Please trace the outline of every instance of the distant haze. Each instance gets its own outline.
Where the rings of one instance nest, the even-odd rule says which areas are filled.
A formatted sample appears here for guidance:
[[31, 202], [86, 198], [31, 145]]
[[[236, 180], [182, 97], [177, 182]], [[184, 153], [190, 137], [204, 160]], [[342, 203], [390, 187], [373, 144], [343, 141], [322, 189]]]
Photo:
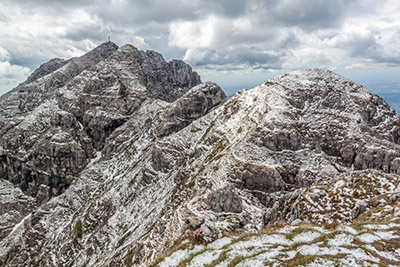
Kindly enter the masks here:
[[81, 55], [107, 40], [108, 36], [119, 45], [130, 43], [144, 50], [151, 49], [162, 53], [167, 60], [177, 58], [185, 60], [202, 76], [203, 81], [212, 80], [220, 84], [228, 95], [245, 87], [252, 87], [269, 78], [296, 69], [316, 67], [332, 70], [362, 84], [373, 92], [380, 94], [399, 111], [400, 35], [400, 0], [376, 1], [369, 0], [337, 1], [315, 0], [229, 0], [215, 1], [205, 0], [193, 1], [175, 0], [171, 1], [151, 0], [129, 1], [125, 0], [63, 1], [29, 0], [0, 1], [0, 94], [4, 93], [23, 81], [38, 66], [54, 57], [67, 58]]

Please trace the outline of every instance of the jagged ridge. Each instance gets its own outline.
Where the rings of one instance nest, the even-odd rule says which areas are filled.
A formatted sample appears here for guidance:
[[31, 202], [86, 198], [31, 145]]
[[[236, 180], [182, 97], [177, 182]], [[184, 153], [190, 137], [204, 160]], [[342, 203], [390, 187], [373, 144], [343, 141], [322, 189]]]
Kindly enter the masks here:
[[[14, 231], [0, 242], [0, 258], [3, 264], [78, 265], [119, 265], [132, 263], [146, 265], [168, 250], [190, 226], [203, 231], [205, 240], [210, 241], [229, 231], [256, 231], [280, 219], [289, 222], [305, 217], [300, 203], [306, 189], [320, 180], [330, 181], [349, 174], [354, 170], [375, 169], [391, 174], [396, 182], [400, 171], [399, 118], [385, 102], [362, 87], [330, 71], [315, 69], [302, 70], [271, 79], [254, 89], [241, 91], [228, 100], [218, 86], [212, 83], [201, 84], [188, 91], [180, 88], [200, 82], [189, 67], [174, 63], [156, 62], [162, 59], [158, 54], [140, 51], [127, 44], [92, 68], [82, 73], [54, 92], [50, 101], [44, 102], [29, 115], [29, 119], [10, 128], [26, 127], [31, 136], [27, 139], [11, 141], [16, 136], [7, 132], [9, 142], [3, 155], [13, 155], [9, 146], [25, 143], [17, 157], [24, 161], [32, 138], [34, 150], [55, 159], [52, 148], [63, 155], [59, 159], [77, 160], [78, 173], [64, 173], [61, 177], [70, 177], [70, 186], [52, 194], [46, 192], [50, 186], [45, 179], [36, 188], [36, 200], [43, 204], [23, 220]], [[57, 172], [70, 171], [72, 167], [63, 162], [55, 164]], [[54, 170], [36, 162], [30, 165], [48, 174]], [[73, 233], [78, 221], [82, 222], [83, 232], [78, 238]], [[8, 160], [3, 161], [3, 173], [10, 168]], [[172, 90], [164, 95], [165, 84], [172, 84]], [[62, 151], [76, 146], [76, 151]], [[56, 176], [51, 173], [48, 177], [53, 181]], [[37, 154], [28, 159], [40, 159]], [[187, 74], [183, 76], [176, 68]], [[34, 118], [36, 123], [27, 123]], [[343, 221], [340, 217], [333, 220]]]

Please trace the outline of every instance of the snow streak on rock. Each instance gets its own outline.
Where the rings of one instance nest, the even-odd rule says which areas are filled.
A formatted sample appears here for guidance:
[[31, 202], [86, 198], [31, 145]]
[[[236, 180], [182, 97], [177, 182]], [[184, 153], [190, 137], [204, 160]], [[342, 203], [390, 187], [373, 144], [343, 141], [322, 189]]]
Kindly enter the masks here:
[[[173, 265], [185, 260], [193, 266], [246, 259], [252, 265], [275, 258], [278, 262], [295, 260], [297, 254], [348, 255], [346, 261], [350, 264], [358, 257], [365, 262], [378, 262], [383, 258], [393, 260], [373, 242], [396, 239], [398, 235], [392, 226], [373, 232], [374, 241], [368, 232], [357, 234], [354, 227], [326, 239], [326, 247], [320, 245], [326, 233], [318, 227], [293, 235], [294, 228], [241, 240], [222, 236], [231, 232], [256, 232], [278, 220], [300, 224], [307, 222], [332, 224], [357, 220], [369, 220], [378, 215], [385, 220], [394, 214], [400, 214], [397, 195], [400, 170], [400, 119], [384, 101], [358, 85], [332, 72], [318, 69], [301, 70], [271, 79], [253, 89], [240, 91], [228, 100], [219, 86], [210, 82], [200, 84], [200, 77], [181, 61], [165, 62], [159, 53], [140, 51], [130, 45], [119, 47], [107, 42], [80, 58], [65, 61], [55, 60], [42, 65], [27, 81], [1, 98], [0, 151], [0, 194], [12, 196], [1, 202], [1, 220], [0, 265], [79, 266], [148, 265], [182, 241], [191, 239], [198, 230], [209, 244], [181, 249], [160, 264]], [[348, 249], [357, 239], [374, 247]], [[10, 204], [15, 208], [3, 208]], [[321, 257], [320, 261], [332, 261]]]

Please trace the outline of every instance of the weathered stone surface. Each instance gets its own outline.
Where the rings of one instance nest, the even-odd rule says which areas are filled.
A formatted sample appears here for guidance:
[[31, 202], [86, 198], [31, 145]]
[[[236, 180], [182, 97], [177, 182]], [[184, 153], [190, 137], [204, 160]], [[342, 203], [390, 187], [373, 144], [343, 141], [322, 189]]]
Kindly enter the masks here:
[[161, 137], [178, 131], [190, 124], [193, 121], [203, 116], [213, 108], [221, 103], [226, 99], [225, 94], [219, 86], [214, 83], [208, 82], [194, 87], [184, 95], [177, 100], [160, 115], [160, 123], [155, 132], [156, 135]]
[[200, 229], [199, 229], [201, 233], [201, 237], [207, 242], [211, 242], [220, 237], [220, 232], [216, 227], [214, 222], [208, 220], [204, 220], [206, 221], [201, 225]]
[[368, 206], [368, 203], [366, 201], [362, 200], [356, 202], [354, 207], [351, 211], [351, 216], [354, 220], [356, 218], [366, 210]]
[[26, 195], [18, 188], [15, 188], [12, 183], [3, 179], [0, 179], [0, 237], [0, 241], [7, 236], [20, 221], [37, 207], [34, 198]]
[[242, 212], [243, 207], [242, 206], [242, 200], [238, 195], [236, 192], [234, 192], [233, 188], [225, 188], [220, 190], [219, 190], [208, 195], [207, 200], [208, 204], [213, 211], [218, 212], [229, 212], [238, 213]]
[[68, 63], [68, 61], [63, 59], [58, 58], [54, 58], [39, 66], [39, 68], [34, 71], [28, 78], [26, 82], [28, 83], [32, 82], [49, 74], [60, 68], [66, 64]]
[[[120, 265], [131, 262], [147, 267], [155, 258], [171, 249], [181, 237], [193, 235], [186, 222], [188, 218], [200, 218], [192, 227], [202, 231], [209, 242], [223, 231], [257, 231], [266, 225], [277, 221], [314, 220], [315, 214], [324, 223], [334, 219], [351, 222], [351, 208], [342, 206], [335, 196], [346, 195], [353, 204], [358, 198], [371, 200], [374, 196], [356, 198], [342, 188], [357, 188], [357, 183], [366, 179], [378, 185], [381, 180], [388, 184], [378, 190], [379, 197], [389, 194], [393, 196], [398, 185], [399, 155], [399, 118], [383, 100], [348, 80], [329, 71], [314, 69], [298, 71], [274, 78], [251, 90], [242, 90], [226, 101], [221, 88], [211, 82], [188, 89], [201, 81], [183, 62], [164, 62], [161, 56], [153, 52], [142, 52], [129, 45], [125, 45], [94, 65], [67, 80], [57, 80], [58, 71], [64, 69], [70, 62], [47, 75], [54, 78], [54, 88], [49, 80], [37, 94], [46, 94], [47, 99], [35, 104], [32, 110], [19, 111], [15, 101], [3, 109], [9, 118], [1, 123], [0, 174], [20, 188], [18, 194], [30, 194], [33, 210], [21, 211], [4, 224], [8, 231], [16, 227], [13, 234], [5, 234], [0, 244], [0, 266], [56, 265], [65, 266]], [[80, 219], [84, 228], [79, 239], [74, 238], [74, 228]], [[317, 209], [324, 203], [329, 203], [332, 213]], [[11, 100], [19, 94], [15, 91], [8, 95]], [[322, 203], [314, 204], [319, 199], [327, 200]], [[25, 117], [13, 115], [26, 112]], [[14, 202], [23, 203], [23, 197]]]
[[[56, 89], [62, 87], [72, 79], [83, 71], [88, 69], [112, 55], [118, 48], [118, 46], [111, 42], [104, 43], [80, 57], [71, 59], [61, 67], [59, 66], [63, 64], [60, 60], [54, 65], [52, 61], [45, 64], [40, 68], [37, 73], [33, 72], [32, 76], [12, 90], [0, 97], [0, 134], [3, 134], [8, 128], [10, 126], [9, 119], [14, 117], [31, 111], [40, 105], [45, 99], [49, 98], [48, 94], [52, 94]], [[42, 76], [46, 73], [49, 75]], [[55, 70], [50, 73], [51, 70]], [[37, 76], [37, 79], [33, 79]]]
[[193, 217], [189, 217], [187, 220], [187, 223], [194, 229], [198, 229], [204, 222], [205, 221], [204, 218]]
[[[102, 150], [106, 140], [115, 130], [122, 125], [138, 110], [145, 99], [151, 98], [153, 93], [146, 79], [146, 71], [152, 71], [144, 62], [150, 63], [152, 58], [143, 59], [149, 53], [142, 53], [132, 46], [126, 45], [117, 50], [117, 46], [112, 43], [105, 43], [81, 57], [72, 59], [67, 62], [56, 60], [51, 61], [43, 65], [24, 83], [15, 89], [7, 96], [2, 97], [0, 104], [11, 108], [15, 97], [30, 103], [29, 95], [21, 99], [22, 88], [28, 87], [32, 84], [45, 83], [48, 101], [41, 103], [41, 99], [30, 108], [36, 108], [26, 117], [16, 117], [6, 125], [0, 129], [2, 136], [0, 143], [2, 149], [0, 174], [5, 178], [20, 186], [22, 190], [30, 195], [35, 196], [40, 190], [40, 195], [37, 199], [39, 203], [63, 192], [86, 165], [89, 159], [94, 156], [94, 152]], [[162, 65], [161, 76], [166, 76], [171, 83], [167, 89], [173, 91], [179, 89], [181, 93], [186, 92], [191, 84], [197, 84], [199, 79], [196, 73], [192, 73], [190, 67], [181, 62], [172, 64], [166, 63], [162, 58], [158, 58], [155, 63]], [[174, 100], [180, 95], [175, 92], [167, 96], [170, 101]], [[49, 187], [45, 196], [41, 184]], [[11, 116], [13, 112], [1, 114]], [[51, 83], [54, 79], [58, 80], [56, 84]], [[203, 115], [206, 110], [197, 115]], [[189, 119], [185, 126], [192, 120]], [[87, 71], [79, 75], [83, 70]], [[47, 74], [46, 78], [41, 78]]]
[[200, 77], [197, 73], [192, 71], [191, 67], [180, 60], [173, 60], [170, 62], [166, 62], [162, 56], [162, 55], [154, 51], [142, 51], [143, 63], [142, 67], [145, 74], [145, 79], [147, 87], [150, 92], [154, 97], [168, 102], [172, 102], [184, 94], [189, 89], [201, 83]]

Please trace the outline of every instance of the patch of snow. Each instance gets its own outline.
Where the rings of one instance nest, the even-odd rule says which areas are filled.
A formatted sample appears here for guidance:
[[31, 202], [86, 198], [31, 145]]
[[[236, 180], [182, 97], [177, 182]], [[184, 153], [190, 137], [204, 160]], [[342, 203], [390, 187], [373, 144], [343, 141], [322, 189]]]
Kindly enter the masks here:
[[399, 238], [399, 236], [394, 234], [394, 231], [387, 231], [389, 232], [382, 231], [378, 231], [374, 233], [382, 239], [387, 239], [385, 240], [390, 239]]
[[96, 157], [90, 160], [90, 163], [89, 161], [88, 167], [92, 166], [92, 165], [98, 161], [99, 161], [102, 156], [102, 152], [101, 151], [97, 151], [96, 153]]
[[240, 241], [231, 245], [230, 248], [233, 250], [239, 250], [246, 249], [250, 247], [258, 247], [266, 245], [272, 245], [276, 244], [285, 245], [291, 245], [293, 242], [285, 238], [285, 236], [278, 234], [275, 234], [271, 235], [264, 235], [253, 237], [248, 240], [244, 241]]
[[363, 260], [367, 261], [380, 262], [380, 259], [378, 258], [376, 258], [370, 255], [366, 254], [366, 252], [360, 248], [355, 249], [357, 250], [352, 250], [352, 252], [351, 254], [358, 260]]
[[220, 249], [226, 245], [231, 244], [232, 240], [232, 239], [228, 237], [225, 237], [218, 239], [215, 241], [207, 245], [208, 248], [216, 249]]
[[397, 255], [392, 252], [380, 251], [378, 250], [374, 247], [370, 245], [366, 245], [365, 247], [369, 250], [374, 252], [380, 256], [393, 261], [398, 261], [400, 258], [400, 254], [397, 254]]
[[330, 233], [329, 231], [322, 227], [318, 226], [314, 226], [310, 227], [310, 228], [315, 230], [321, 233]]
[[318, 244], [314, 244], [310, 245], [304, 245], [297, 248], [297, 250], [300, 254], [305, 255], [336, 255], [340, 252], [336, 249], [321, 247], [320, 248]]
[[363, 234], [357, 237], [359, 241], [360, 241], [364, 243], [372, 243], [381, 239], [381, 238], [375, 235], [368, 233], [364, 233], [366, 234]]
[[170, 255], [170, 256], [165, 258], [158, 266], [161, 267], [167, 267], [176, 266], [182, 261], [188, 257], [191, 253], [195, 253], [200, 251], [205, 248], [201, 245], [197, 245], [191, 250], [187, 249], [183, 250], [179, 250]]
[[301, 233], [293, 238], [293, 242], [296, 243], [307, 243], [312, 241], [321, 236], [321, 234], [317, 232], [313, 232], [310, 231], [306, 232]]
[[316, 260], [306, 265], [308, 267], [317, 267], [326, 266], [332, 267], [337, 266], [337, 263], [331, 260], [319, 258], [316, 259]]
[[345, 184], [346, 183], [342, 180], [340, 180], [336, 182], [333, 186], [334, 187], [333, 190], [337, 190], [339, 188], [344, 186]]
[[[256, 255], [253, 257], [250, 256], [250, 258], [245, 260], [244, 261], [239, 263], [237, 266], [246, 266], [250, 267], [257, 266], [264, 266], [264, 263], [267, 261], [271, 261], [282, 253], [283, 246], [280, 246], [276, 248], [261, 254]], [[253, 253], [253, 255], [255, 254], [257, 253]]]
[[341, 231], [349, 233], [353, 235], [358, 235], [358, 231], [352, 227], [347, 225], [341, 225], [336, 228], [340, 231]]
[[288, 251], [286, 252], [287, 256], [288, 257], [281, 257], [282, 260], [290, 260], [294, 258], [296, 256], [297, 252], [298, 251]]
[[209, 264], [214, 260], [218, 258], [221, 252], [222, 251], [217, 250], [215, 251], [206, 251], [203, 253], [194, 257], [188, 266], [195, 267], [199, 266], [203, 266], [207, 264]]
[[291, 232], [298, 227], [294, 226], [285, 226], [285, 227], [278, 229], [276, 232], [284, 234], [292, 233]]
[[25, 221], [26, 220], [30, 218], [32, 214], [31, 213], [24, 218], [17, 224], [13, 227], [13, 229], [10, 233], [9, 235], [13, 235], [14, 232], [17, 231], [17, 230]]
[[353, 242], [354, 238], [353, 236], [346, 234], [338, 234], [332, 239], [328, 241], [328, 244], [331, 246], [338, 246], [349, 245]]
[[386, 230], [391, 228], [400, 227], [400, 224], [392, 223], [388, 224], [371, 224], [363, 225], [364, 228], [378, 230]]

